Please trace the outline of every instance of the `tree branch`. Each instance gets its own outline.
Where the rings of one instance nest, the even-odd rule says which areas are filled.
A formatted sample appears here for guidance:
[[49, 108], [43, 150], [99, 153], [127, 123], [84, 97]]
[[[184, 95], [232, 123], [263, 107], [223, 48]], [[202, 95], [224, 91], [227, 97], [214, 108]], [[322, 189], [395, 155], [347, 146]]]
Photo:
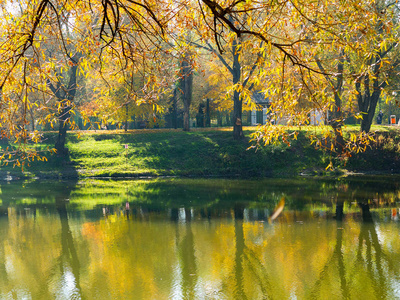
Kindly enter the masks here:
[[217, 51], [207, 42], [206, 43], [208, 47], [203, 46], [195, 42], [191, 41], [190, 44], [192, 44], [197, 47], [208, 51], [216, 55], [218, 55], [217, 56], [223, 65], [227, 68], [229, 72], [233, 75], [233, 70], [231, 66], [229, 66], [228, 62], [224, 59], [222, 55]]
[[[249, 80], [256, 68], [258, 63], [260, 60], [262, 56], [262, 51], [260, 50], [257, 55], [257, 58], [252, 67], [249, 73], [249, 74], [246, 79], [245, 79], [243, 83], [243, 87], [245, 87], [247, 84]], [[261, 40], [259, 48], [262, 48], [262, 46], [264, 42], [262, 41]]]

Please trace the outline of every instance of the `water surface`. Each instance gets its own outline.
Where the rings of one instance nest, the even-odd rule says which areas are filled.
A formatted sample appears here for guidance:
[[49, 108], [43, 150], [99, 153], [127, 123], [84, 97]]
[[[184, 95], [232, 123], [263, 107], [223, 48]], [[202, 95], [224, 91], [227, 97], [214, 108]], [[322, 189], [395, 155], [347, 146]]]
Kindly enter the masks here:
[[[398, 220], [400, 193], [399, 177], [362, 178], [322, 180], [311, 178], [300, 179], [236, 180], [210, 179], [160, 179], [156, 180], [59, 182], [41, 181], [1, 183], [0, 200], [0, 299], [400, 299], [400, 224]], [[284, 211], [273, 221], [271, 217], [283, 197], [285, 201]]]

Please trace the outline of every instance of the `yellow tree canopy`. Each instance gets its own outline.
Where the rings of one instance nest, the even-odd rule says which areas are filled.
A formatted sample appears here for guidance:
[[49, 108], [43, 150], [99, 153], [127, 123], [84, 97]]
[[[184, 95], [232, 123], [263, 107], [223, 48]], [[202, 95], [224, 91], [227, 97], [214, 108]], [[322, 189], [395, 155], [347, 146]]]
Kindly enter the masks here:
[[[55, 86], [66, 95], [75, 95], [80, 83], [74, 85], [73, 92], [67, 83], [75, 76], [103, 78], [107, 83], [97, 87], [99, 96], [106, 97], [114, 87], [128, 81], [135, 72], [145, 75], [139, 90], [126, 90], [132, 97], [156, 106], [161, 94], [168, 93], [179, 71], [166, 64], [166, 56], [177, 59], [184, 53], [197, 54], [193, 42], [205, 46], [213, 44], [215, 55], [239, 54], [236, 62], [243, 65], [238, 82], [224, 83], [228, 95], [237, 93], [241, 103], [251, 103], [248, 87], [256, 85], [272, 100], [272, 113], [286, 118], [288, 124], [297, 125], [305, 124], [311, 113], [317, 109], [325, 113], [338, 107], [334, 97], [338, 91], [332, 83], [342, 78], [340, 95], [347, 98], [341, 107], [347, 107], [352, 114], [361, 111], [360, 119], [374, 108], [373, 103], [364, 111], [370, 93], [382, 90], [387, 84], [387, 79], [397, 66], [398, 20], [397, 3], [375, 0], [320, 1], [316, 2], [291, 0], [274, 1], [190, 0], [134, 1], [130, 0], [116, 1], [0, 0], [0, 88], [1, 92], [0, 131], [2, 137], [13, 139], [19, 147], [3, 151], [3, 158], [18, 156], [31, 159], [37, 154], [25, 148], [26, 140], [39, 140], [40, 134], [28, 128], [30, 112], [37, 110], [40, 122], [54, 124], [68, 107], [68, 114], [74, 114], [75, 104], [71, 97], [60, 97], [54, 94]], [[274, 141], [284, 134], [282, 130], [268, 126], [259, 131], [258, 139], [267, 142]], [[338, 72], [339, 63], [342, 71]]]

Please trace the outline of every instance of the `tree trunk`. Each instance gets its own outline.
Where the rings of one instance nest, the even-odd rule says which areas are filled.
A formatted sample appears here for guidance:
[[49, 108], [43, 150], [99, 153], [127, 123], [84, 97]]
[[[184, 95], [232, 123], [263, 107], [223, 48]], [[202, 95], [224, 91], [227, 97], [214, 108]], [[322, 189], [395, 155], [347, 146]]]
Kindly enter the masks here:
[[[355, 83], [357, 93], [357, 97], [359, 109], [362, 116], [361, 128], [361, 132], [369, 133], [377, 105], [381, 94], [381, 90], [387, 86], [387, 80], [379, 83], [379, 79], [382, 66], [382, 60], [386, 55], [394, 46], [395, 44], [388, 48], [384, 53], [380, 49], [375, 56], [370, 59], [368, 65], [372, 67], [372, 72], [371, 76], [372, 82], [372, 86], [370, 83], [370, 76], [368, 73], [364, 75], [358, 77]], [[363, 83], [364, 93], [362, 93], [361, 88], [361, 83]], [[378, 28], [378, 32], [382, 32], [382, 27]], [[372, 95], [370, 90], [372, 89]]]
[[30, 111], [31, 119], [31, 131], [34, 132], [35, 130], [35, 120], [32, 108]]
[[343, 117], [341, 103], [341, 99], [343, 82], [344, 60], [344, 56], [345, 54], [343, 49], [341, 49], [340, 54], [339, 60], [337, 68], [337, 73], [336, 84], [334, 87], [334, 98], [335, 102], [333, 114], [333, 120], [331, 120], [331, 125], [334, 131], [335, 137], [335, 142], [334, 146], [337, 153], [341, 155], [344, 150], [344, 140], [342, 130], [343, 121]]
[[183, 130], [186, 131], [190, 131], [190, 105], [186, 102], [188, 101], [184, 101], [184, 111], [183, 126]]
[[[244, 137], [242, 127], [243, 123], [242, 118], [242, 99], [241, 95], [242, 91], [247, 85], [252, 76], [253, 72], [257, 69], [259, 61], [263, 59], [263, 51], [260, 51], [257, 55], [256, 59], [250, 70], [246, 76], [248, 77], [241, 81], [241, 71], [240, 54], [242, 50], [242, 44], [239, 37], [236, 36], [232, 43], [231, 50], [232, 58], [233, 62], [232, 65], [222, 56], [220, 52], [213, 48], [207, 41], [207, 47], [198, 46], [211, 52], [217, 56], [221, 62], [232, 75], [232, 82], [235, 86], [235, 90], [233, 96], [233, 103], [234, 101], [232, 118], [228, 124], [233, 125], [233, 135], [235, 140], [239, 140]], [[234, 23], [235, 21], [232, 16], [228, 14], [229, 22]], [[260, 41], [260, 49], [264, 49], [263, 48], [264, 41]], [[248, 88], [249, 92], [254, 86], [253, 82]], [[221, 126], [220, 119], [217, 117], [218, 126]]]
[[57, 139], [55, 144], [55, 148], [58, 155], [62, 156], [66, 156], [68, 153], [68, 149], [65, 148], [66, 137], [69, 118], [70, 118], [70, 112], [74, 98], [76, 94], [77, 87], [76, 83], [77, 77], [78, 59], [72, 58], [71, 60], [73, 64], [69, 71], [70, 73], [70, 77], [69, 82], [67, 87], [61, 83], [61, 79], [59, 75], [58, 78], [57, 87], [54, 87], [49, 80], [47, 82], [49, 87], [54, 94], [60, 101], [61, 111], [59, 115], [59, 130]]
[[374, 92], [368, 101], [369, 102], [369, 106], [367, 110], [366, 111], [362, 111], [363, 117], [361, 124], [361, 131], [367, 133], [370, 131], [377, 104], [380, 96], [380, 91], [378, 92]]
[[183, 131], [190, 131], [190, 106], [192, 99], [193, 76], [193, 71], [190, 60], [190, 56], [187, 54], [182, 58], [181, 67], [181, 82], [182, 96], [184, 107], [184, 114]]
[[61, 156], [66, 156], [69, 150], [65, 148], [65, 146], [67, 131], [68, 124], [67, 123], [70, 116], [70, 107], [67, 106], [63, 111], [62, 115], [60, 117], [59, 121], [59, 125], [58, 136], [55, 145], [55, 149], [57, 150], [57, 154]]
[[[361, 132], [369, 133], [375, 112], [379, 98], [381, 93], [381, 89], [383, 88], [384, 84], [379, 85], [378, 80], [379, 76], [379, 72], [374, 74], [373, 85], [373, 94], [370, 93], [370, 85], [369, 74], [365, 75], [357, 80], [355, 84], [356, 85], [356, 89], [358, 93], [357, 98], [358, 96], [358, 105], [360, 112], [362, 116], [361, 127]], [[361, 81], [363, 81], [364, 90], [362, 94], [361, 87]]]
[[[240, 92], [235, 88], [233, 96], [234, 107], [233, 108], [233, 135], [235, 140], [243, 139], [242, 120], [242, 100], [240, 96]], [[233, 79], [233, 83], [236, 87], [239, 83], [240, 85], [241, 71], [239, 59], [239, 56], [241, 48], [241, 44], [235, 39], [232, 45], [233, 64], [232, 71]]]
[[172, 104], [172, 127], [175, 129], [177, 129], [177, 88], [175, 87], [173, 91]]
[[210, 100], [208, 97], [206, 100], [206, 114], [205, 123], [205, 127], [209, 127], [211, 126], [210, 109]]
[[222, 127], [222, 115], [221, 111], [218, 111], [217, 114], [217, 125], [218, 127]]
[[128, 103], [126, 103], [125, 106], [125, 126], [124, 131], [127, 132], [128, 128], [128, 120], [129, 110]]

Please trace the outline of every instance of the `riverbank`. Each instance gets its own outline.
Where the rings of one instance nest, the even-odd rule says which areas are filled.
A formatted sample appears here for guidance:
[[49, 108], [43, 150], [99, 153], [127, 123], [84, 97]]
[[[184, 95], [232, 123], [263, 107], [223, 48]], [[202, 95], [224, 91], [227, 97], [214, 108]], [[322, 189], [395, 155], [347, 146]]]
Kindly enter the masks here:
[[[24, 177], [55, 178], [115, 177], [113, 178], [172, 176], [186, 176], [207, 177], [211, 176], [234, 177], [290, 177], [300, 175], [337, 175], [349, 173], [382, 173], [387, 174], [400, 172], [400, 135], [397, 129], [382, 127], [376, 134], [376, 142], [365, 153], [357, 153], [345, 160], [333, 157], [330, 153], [311, 146], [307, 137], [308, 131], [300, 130], [297, 140], [293, 140], [290, 147], [284, 144], [248, 149], [250, 136], [255, 128], [245, 128], [245, 140], [237, 142], [233, 140], [230, 128], [194, 130], [190, 132], [169, 129], [124, 131], [70, 132], [68, 138], [69, 155], [68, 159], [49, 154], [46, 155], [47, 161], [33, 162], [22, 171], [9, 165], [0, 168], [2, 179]], [[40, 150], [55, 144], [56, 133], [44, 133], [44, 141], [35, 147]], [[331, 160], [335, 170], [326, 170]], [[349, 131], [356, 129], [350, 126]]]

